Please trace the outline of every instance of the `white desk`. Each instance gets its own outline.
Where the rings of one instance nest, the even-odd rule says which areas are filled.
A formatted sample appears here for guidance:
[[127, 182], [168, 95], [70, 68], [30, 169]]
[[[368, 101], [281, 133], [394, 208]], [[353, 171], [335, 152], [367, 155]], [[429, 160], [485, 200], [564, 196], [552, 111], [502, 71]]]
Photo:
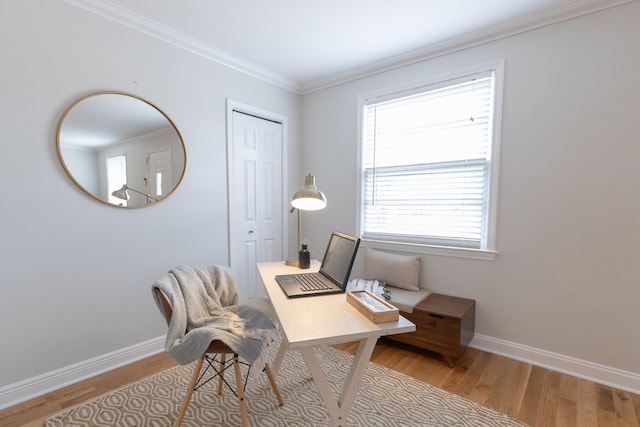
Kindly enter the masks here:
[[[346, 301], [346, 294], [339, 294], [288, 299], [275, 280], [275, 275], [317, 271], [320, 263], [314, 262], [309, 270], [301, 270], [296, 267], [287, 266], [282, 262], [258, 263], [259, 273], [280, 323], [281, 329], [284, 335], [283, 341], [272, 367], [274, 375], [278, 374], [282, 360], [289, 349], [298, 349], [302, 355], [329, 413], [330, 426], [346, 426], [346, 418], [378, 338], [381, 336], [415, 331], [415, 325], [400, 315], [399, 321], [375, 324], [369, 320]], [[313, 351], [314, 346], [348, 342], [359, 341], [359, 346], [339, 399], [335, 399], [325, 375]]]

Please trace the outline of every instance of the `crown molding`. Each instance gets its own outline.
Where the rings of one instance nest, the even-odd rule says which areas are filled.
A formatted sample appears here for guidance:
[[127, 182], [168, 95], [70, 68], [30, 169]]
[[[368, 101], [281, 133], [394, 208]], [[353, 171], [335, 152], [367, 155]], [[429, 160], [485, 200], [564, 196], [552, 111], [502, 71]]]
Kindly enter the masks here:
[[486, 28], [438, 43], [431, 44], [425, 47], [378, 61], [334, 75], [326, 79], [318, 80], [301, 85], [300, 95], [304, 95], [358, 79], [371, 76], [435, 58], [512, 36], [607, 9], [636, 1], [637, 0], [574, 0], [573, 2], [554, 8]]
[[68, 3], [135, 30], [225, 66], [298, 94], [304, 95], [358, 79], [378, 74], [470, 48], [536, 29], [632, 2], [637, 0], [575, 0], [569, 3], [518, 19], [513, 20], [418, 49], [375, 62], [324, 78], [301, 84], [290, 78], [276, 73], [223, 51], [196, 39], [113, 3], [108, 0], [64, 0]]
[[225, 66], [296, 93], [300, 93], [300, 85], [293, 80], [223, 51], [196, 39], [113, 3], [107, 0], [64, 0], [69, 4], [86, 10], [102, 17], [140, 32]]

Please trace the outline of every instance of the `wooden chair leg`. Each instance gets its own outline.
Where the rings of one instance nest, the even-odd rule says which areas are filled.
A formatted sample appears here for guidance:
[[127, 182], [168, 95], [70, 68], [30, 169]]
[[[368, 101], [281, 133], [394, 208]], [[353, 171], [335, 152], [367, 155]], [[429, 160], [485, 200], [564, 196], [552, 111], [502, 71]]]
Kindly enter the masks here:
[[223, 378], [226, 360], [226, 354], [224, 353], [220, 355], [220, 369], [218, 383], [218, 387], [217, 391], [218, 395], [221, 395], [222, 393], [224, 383], [224, 379]]
[[244, 390], [238, 355], [234, 353], [234, 361], [233, 359], [236, 381], [236, 385], [241, 417], [243, 427], [248, 427], [248, 419], [247, 408], [246, 403], [244, 397]]
[[198, 360], [194, 369], [194, 372], [188, 389], [187, 390], [182, 406], [177, 419], [173, 427], [179, 427], [181, 424], [187, 409], [190, 400], [194, 390], [197, 381], [206, 355], [202, 355]]
[[276, 395], [278, 401], [280, 406], [284, 405], [283, 404], [283, 400], [279, 391], [279, 389], [276, 383], [270, 367], [268, 364], [265, 364], [264, 369], [265, 373], [266, 373], [273, 390]]
[[[247, 405], [244, 396], [244, 386], [238, 355], [234, 355], [233, 361], [236, 380], [236, 385], [242, 424], [243, 427], [248, 427], [248, 414]], [[173, 427], [179, 427], [184, 417], [202, 368], [205, 358], [205, 354], [197, 361], [191, 381], [187, 390], [177, 419]], [[283, 405], [283, 400], [270, 367], [268, 364], [265, 364], [264, 370], [267, 375], [268, 379], [280, 405]], [[226, 359], [226, 354], [222, 354], [220, 361], [221, 367], [220, 378], [218, 384], [218, 394], [222, 393], [223, 384], [222, 373]]]

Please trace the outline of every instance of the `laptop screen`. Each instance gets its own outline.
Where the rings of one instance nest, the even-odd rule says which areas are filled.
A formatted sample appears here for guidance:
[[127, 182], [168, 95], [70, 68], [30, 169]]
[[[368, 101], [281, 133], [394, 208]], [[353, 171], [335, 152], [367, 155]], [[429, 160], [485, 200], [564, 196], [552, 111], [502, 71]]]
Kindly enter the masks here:
[[353, 264], [360, 240], [359, 238], [335, 231], [331, 235], [320, 270], [325, 275], [341, 286], [345, 287]]

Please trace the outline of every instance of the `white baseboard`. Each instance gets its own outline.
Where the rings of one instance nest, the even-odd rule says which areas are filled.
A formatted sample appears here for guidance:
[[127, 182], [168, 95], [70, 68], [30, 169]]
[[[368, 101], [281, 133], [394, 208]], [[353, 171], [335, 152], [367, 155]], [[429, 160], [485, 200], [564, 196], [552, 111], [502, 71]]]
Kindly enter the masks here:
[[[165, 338], [163, 336], [53, 371], [32, 378], [0, 388], [0, 410], [31, 399], [63, 387], [111, 370], [163, 351]], [[483, 335], [476, 333], [470, 344], [470, 347], [522, 361], [619, 389], [640, 395], [640, 375], [633, 373], [554, 353]]]
[[81, 362], [59, 369], [0, 388], [0, 410], [34, 398], [52, 391], [114, 369], [160, 352], [164, 350], [165, 337], [163, 336]]
[[554, 353], [483, 335], [476, 333], [469, 346], [474, 348], [546, 368], [615, 388], [631, 392], [635, 394], [640, 394], [640, 375], [636, 373], [625, 371], [559, 354]]

